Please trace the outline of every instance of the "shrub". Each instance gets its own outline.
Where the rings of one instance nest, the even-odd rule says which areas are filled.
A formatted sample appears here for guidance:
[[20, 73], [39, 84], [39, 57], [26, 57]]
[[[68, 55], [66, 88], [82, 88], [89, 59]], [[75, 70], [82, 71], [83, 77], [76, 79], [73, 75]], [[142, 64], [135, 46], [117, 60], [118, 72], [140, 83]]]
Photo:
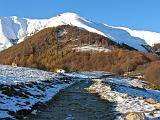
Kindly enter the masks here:
[[154, 62], [148, 65], [147, 69], [146, 67], [144, 74], [145, 72], [145, 80], [149, 82], [153, 88], [158, 89], [160, 89], [160, 61], [155, 61], [157, 62]]

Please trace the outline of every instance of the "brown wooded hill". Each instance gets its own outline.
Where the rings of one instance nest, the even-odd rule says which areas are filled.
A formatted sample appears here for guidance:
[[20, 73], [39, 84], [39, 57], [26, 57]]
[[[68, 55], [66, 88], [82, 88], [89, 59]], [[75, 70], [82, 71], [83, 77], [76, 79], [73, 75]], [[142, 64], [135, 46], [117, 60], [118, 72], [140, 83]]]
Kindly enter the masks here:
[[[28, 37], [21, 43], [17, 45], [11, 47], [1, 52], [0, 53], [0, 64], [10, 64], [15, 63], [21, 66], [33, 67], [48, 70], [54, 71], [59, 68], [65, 69], [71, 71], [93, 71], [98, 70], [114, 72], [114, 73], [121, 74], [127, 71], [132, 71], [136, 70], [138, 66], [142, 66], [148, 63], [159, 60], [157, 57], [149, 53], [139, 52], [132, 48], [124, 44], [120, 45], [114, 42], [109, 39], [98, 34], [89, 32], [85, 30], [77, 28], [72, 26], [67, 25], [65, 26], [60, 26], [51, 28], [47, 28], [37, 33], [32, 36]], [[85, 51], [78, 51], [72, 48], [84, 46], [89, 45], [100, 46], [107, 49], [111, 49], [111, 52], [107, 52]], [[64, 31], [63, 35], [57, 39], [56, 34], [57, 31]]]
[[150, 62], [146, 64], [141, 65], [137, 67], [136, 71], [142, 71], [140, 72], [144, 73], [145, 79], [152, 87], [156, 89], [160, 89], [160, 60], [158, 61]]

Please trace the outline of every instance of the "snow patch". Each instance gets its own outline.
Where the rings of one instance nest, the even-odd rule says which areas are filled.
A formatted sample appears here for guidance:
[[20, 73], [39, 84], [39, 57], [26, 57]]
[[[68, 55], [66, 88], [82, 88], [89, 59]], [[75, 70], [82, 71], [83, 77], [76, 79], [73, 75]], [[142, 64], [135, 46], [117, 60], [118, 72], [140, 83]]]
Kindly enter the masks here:
[[94, 46], [92, 45], [87, 45], [89, 46], [76, 47], [72, 49], [75, 50], [79, 52], [79, 51], [83, 51], [81, 52], [86, 51], [91, 51], [95, 52], [93, 51], [102, 52], [111, 52], [111, 50], [103, 47]]

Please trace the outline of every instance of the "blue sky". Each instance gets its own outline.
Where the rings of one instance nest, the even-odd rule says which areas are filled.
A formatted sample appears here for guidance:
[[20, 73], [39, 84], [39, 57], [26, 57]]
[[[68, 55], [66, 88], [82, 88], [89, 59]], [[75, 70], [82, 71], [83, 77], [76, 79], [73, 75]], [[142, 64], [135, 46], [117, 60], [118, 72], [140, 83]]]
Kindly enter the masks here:
[[75, 12], [86, 18], [87, 18], [93, 21], [100, 22], [115, 26], [123, 26], [128, 27], [133, 29], [148, 30], [158, 32], [160, 32], [160, 0], [1, 0], [0, 3], [0, 17], [9, 16], [11, 16], [15, 15], [20, 17], [35, 18], [49, 18], [54, 16], [60, 13], [67, 12]]

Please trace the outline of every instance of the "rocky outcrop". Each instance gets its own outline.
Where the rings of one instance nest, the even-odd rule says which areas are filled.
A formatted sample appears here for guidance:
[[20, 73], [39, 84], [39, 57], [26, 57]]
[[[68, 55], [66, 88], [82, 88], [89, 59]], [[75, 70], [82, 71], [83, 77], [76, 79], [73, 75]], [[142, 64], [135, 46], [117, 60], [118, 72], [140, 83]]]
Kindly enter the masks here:
[[126, 112], [125, 119], [126, 120], [146, 120], [145, 114], [142, 112], [128, 112], [127, 114]]

